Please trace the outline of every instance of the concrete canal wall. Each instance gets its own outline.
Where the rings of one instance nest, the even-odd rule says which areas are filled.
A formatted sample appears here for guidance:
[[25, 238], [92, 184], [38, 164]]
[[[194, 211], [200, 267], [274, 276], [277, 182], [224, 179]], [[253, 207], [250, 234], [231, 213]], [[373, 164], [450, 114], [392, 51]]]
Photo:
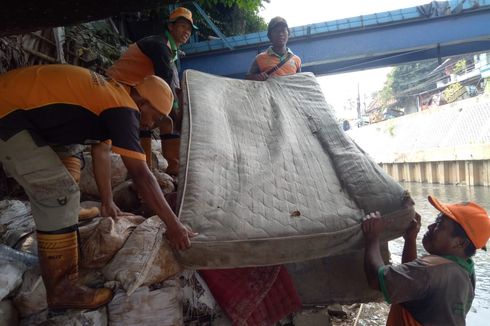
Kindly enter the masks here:
[[445, 184], [458, 184], [490, 186], [490, 94], [485, 94], [480, 96], [453, 103], [447, 105], [347, 131], [358, 145], [362, 148], [396, 180]]

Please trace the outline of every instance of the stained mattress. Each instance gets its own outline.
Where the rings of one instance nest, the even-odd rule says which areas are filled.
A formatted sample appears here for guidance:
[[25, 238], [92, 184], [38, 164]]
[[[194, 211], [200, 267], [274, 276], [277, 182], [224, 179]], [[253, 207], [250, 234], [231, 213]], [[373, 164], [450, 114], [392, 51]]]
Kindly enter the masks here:
[[192, 239], [192, 248], [178, 254], [180, 262], [187, 267], [203, 269], [269, 265], [301, 261], [342, 254], [362, 248], [363, 239], [360, 224], [365, 213], [378, 210], [390, 221], [384, 235], [384, 240], [392, 239], [402, 234], [414, 214], [413, 203], [406, 191], [388, 175], [342, 131], [313, 74], [304, 73], [257, 82], [220, 77], [187, 69], [183, 77], [184, 113], [181, 141], [178, 203], [179, 219], [200, 234]]

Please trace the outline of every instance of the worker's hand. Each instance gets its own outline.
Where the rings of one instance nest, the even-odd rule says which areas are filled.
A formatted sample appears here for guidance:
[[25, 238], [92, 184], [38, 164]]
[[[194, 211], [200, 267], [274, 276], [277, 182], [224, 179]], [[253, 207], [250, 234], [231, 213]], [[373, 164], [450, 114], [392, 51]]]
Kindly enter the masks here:
[[421, 226], [421, 216], [417, 213], [415, 213], [415, 216], [410, 223], [403, 236], [404, 240], [407, 241], [415, 241], [416, 239]]
[[134, 214], [124, 212], [120, 210], [118, 206], [112, 201], [104, 203], [102, 203], [100, 208], [101, 216], [108, 217], [117, 218], [117, 217], [122, 215], [126, 216], [128, 215], [132, 215]]
[[197, 235], [197, 233], [193, 232], [190, 228], [177, 221], [177, 222], [167, 225], [166, 236], [171, 246], [179, 250], [185, 250], [191, 247], [190, 238], [191, 238]]
[[370, 241], [378, 238], [383, 231], [384, 227], [384, 223], [381, 217], [381, 214], [377, 211], [369, 214], [364, 217], [362, 224], [362, 230], [366, 241]]

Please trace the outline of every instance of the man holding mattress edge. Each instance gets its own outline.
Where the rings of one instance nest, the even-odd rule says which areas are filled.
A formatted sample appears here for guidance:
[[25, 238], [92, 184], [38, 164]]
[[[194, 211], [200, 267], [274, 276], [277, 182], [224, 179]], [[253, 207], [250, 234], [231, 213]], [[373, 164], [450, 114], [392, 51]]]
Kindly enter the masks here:
[[109, 289], [91, 289], [78, 283], [78, 253], [77, 230], [79, 202], [79, 187], [51, 146], [77, 144], [92, 144], [94, 171], [103, 206], [108, 207], [113, 217], [117, 215], [119, 210], [113, 202], [110, 180], [110, 150], [121, 155], [124, 163], [143, 199], [151, 206], [167, 227], [166, 237], [174, 248], [182, 250], [190, 248], [190, 238], [196, 234], [179, 221], [168, 205], [155, 178], [146, 165], [144, 152], [139, 143], [139, 128], [150, 129], [170, 111], [174, 96], [166, 82], [155, 76], [149, 76], [133, 87], [122, 85], [86, 69], [69, 65], [45, 65], [17, 69], [0, 76], [0, 160], [7, 172], [22, 185], [30, 200], [37, 231], [39, 257], [43, 280], [46, 286], [49, 308], [54, 310], [71, 308], [88, 309], [96, 308], [108, 302], [113, 295]]

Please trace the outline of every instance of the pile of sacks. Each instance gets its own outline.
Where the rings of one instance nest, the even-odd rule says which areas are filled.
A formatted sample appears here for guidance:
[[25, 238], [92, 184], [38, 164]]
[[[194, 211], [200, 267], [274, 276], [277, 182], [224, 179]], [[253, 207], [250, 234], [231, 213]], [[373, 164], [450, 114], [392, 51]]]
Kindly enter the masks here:
[[[80, 281], [91, 287], [110, 287], [114, 292], [114, 296], [108, 304], [96, 310], [68, 310], [58, 315], [48, 314], [45, 285], [42, 280], [37, 255], [37, 245], [34, 222], [28, 202], [12, 199], [0, 201], [0, 325], [153, 325], [184, 325], [184, 316], [204, 309], [208, 313], [216, 307], [214, 300], [198, 275], [192, 271], [183, 272], [164, 236], [165, 226], [158, 216], [146, 218], [136, 215], [121, 216], [116, 219], [104, 217], [83, 220], [79, 226], [80, 251], [79, 255]], [[133, 210], [140, 202], [119, 156], [112, 155], [112, 184], [116, 203], [124, 210]], [[93, 176], [90, 154], [85, 153], [85, 167], [82, 171], [80, 186], [82, 197], [96, 197], [98, 193]], [[164, 193], [175, 191], [172, 177], [165, 174], [166, 162], [156, 149], [153, 156], [154, 173]], [[82, 202], [81, 207], [96, 207], [101, 204], [95, 202]]]
[[[74, 310], [58, 316], [50, 316], [50, 325], [77, 325], [77, 320], [84, 326], [89, 320], [91, 325], [183, 325], [183, 305], [182, 290], [179, 279], [175, 277], [181, 270], [164, 236], [165, 228], [163, 222], [156, 216], [146, 219], [140, 216], [123, 216], [116, 220], [105, 217], [96, 218], [80, 226], [80, 273], [82, 282], [93, 287], [106, 286], [114, 290], [114, 296], [108, 305], [93, 311]], [[2, 200], [0, 204], [0, 325], [38, 325], [48, 319], [45, 287], [42, 280], [36, 254], [37, 250], [35, 228], [28, 203], [16, 200]]]
[[[48, 316], [45, 287], [41, 277], [37, 256], [37, 246], [34, 223], [30, 211], [29, 203], [17, 200], [1, 200], [0, 205], [0, 325], [92, 325], [96, 326], [113, 325], [165, 325], [182, 325], [187, 322], [209, 320], [219, 318], [226, 321], [205, 283], [195, 271], [182, 271], [164, 237], [165, 227], [157, 215], [147, 219], [140, 216], [123, 216], [116, 220], [105, 217], [99, 217], [80, 225], [80, 273], [82, 282], [92, 287], [106, 286], [114, 290], [114, 297], [107, 305], [96, 310], [68, 310], [62, 314], [54, 316]], [[84, 205], [93, 205], [93, 202], [85, 202]]]
[[[140, 201], [131, 180], [120, 156], [111, 152], [111, 182], [114, 201], [122, 210], [129, 211], [133, 211], [141, 205]], [[168, 163], [162, 155], [160, 141], [152, 140], [152, 171], [158, 182], [164, 194], [168, 194], [175, 191], [175, 186], [174, 179], [169, 175], [165, 173]], [[93, 172], [92, 158], [89, 152], [84, 152], [83, 157], [83, 167], [81, 174], [79, 186], [82, 198], [98, 198], [99, 194]]]

